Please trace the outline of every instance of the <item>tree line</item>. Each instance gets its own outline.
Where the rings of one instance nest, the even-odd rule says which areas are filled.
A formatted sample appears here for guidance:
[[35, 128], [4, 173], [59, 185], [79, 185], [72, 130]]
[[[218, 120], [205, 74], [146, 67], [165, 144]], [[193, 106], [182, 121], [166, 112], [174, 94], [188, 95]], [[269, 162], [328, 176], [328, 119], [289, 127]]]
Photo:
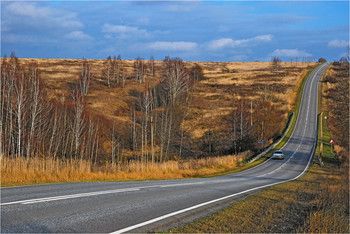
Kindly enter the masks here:
[[89, 86], [91, 78], [90, 65], [85, 62], [82, 65], [79, 82], [71, 93], [71, 101], [67, 102], [57, 102], [49, 99], [45, 85], [40, 76], [40, 72], [36, 63], [31, 63], [26, 67], [22, 67], [19, 62], [14, 53], [12, 53], [10, 58], [3, 57], [1, 65], [0, 94], [0, 155], [29, 158], [33, 156], [69, 158], [84, 160], [82, 159], [96, 160], [99, 150], [99, 141], [100, 137], [99, 120], [88, 112], [85, 105], [86, 101], [85, 95], [89, 92]]
[[[129, 103], [129, 112], [130, 116], [128, 130], [123, 132], [118, 131], [114, 121], [108, 119], [101, 114], [92, 113], [87, 107], [87, 96], [91, 91], [91, 83], [97, 78], [99, 74], [92, 74], [92, 64], [86, 60], [82, 60], [79, 78], [70, 92], [70, 96], [64, 101], [49, 100], [45, 84], [40, 77], [40, 71], [37, 64], [33, 63], [26, 66], [21, 65], [13, 52], [9, 58], [3, 57], [1, 64], [0, 95], [0, 155], [5, 155], [11, 157], [48, 157], [79, 160], [89, 160], [95, 163], [106, 161], [116, 164], [127, 158], [146, 162], [164, 161], [185, 155], [214, 155], [220, 152], [216, 150], [218, 143], [215, 139], [216, 134], [222, 134], [210, 130], [203, 139], [203, 145], [199, 147], [193, 146], [189, 134], [184, 128], [183, 123], [187, 115], [193, 85], [204, 78], [202, 67], [196, 64], [188, 68], [180, 58], [165, 57], [162, 63], [162, 67], [156, 67], [153, 56], [148, 62], [139, 57], [134, 60], [132, 73], [126, 69], [126, 65], [120, 56], [107, 57], [102, 68], [102, 77], [106, 86], [118, 85], [125, 88], [127, 78], [143, 86], [144, 90], [131, 93], [137, 101]], [[261, 100], [257, 104], [246, 98], [241, 98], [232, 104], [234, 109], [227, 117], [227, 134], [230, 141], [230, 152], [223, 153], [237, 153], [249, 150], [259, 150], [260, 145], [256, 141], [263, 139], [274, 139], [279, 135], [278, 126], [282, 119], [282, 115], [269, 100]], [[157, 75], [161, 77], [161, 82], [151, 86], [151, 80]]]
[[[131, 119], [131, 134], [119, 133], [115, 130], [115, 124], [101, 115], [92, 114], [87, 107], [87, 95], [90, 91], [91, 82], [96, 76], [92, 72], [92, 65], [86, 60], [82, 60], [81, 69], [78, 80], [70, 92], [70, 96], [67, 101], [61, 102], [49, 99], [45, 84], [40, 77], [40, 72], [36, 63], [31, 63], [26, 66], [21, 66], [19, 60], [12, 52], [10, 58], [4, 57], [1, 63], [0, 96], [0, 155], [29, 158], [35, 156], [98, 161], [107, 156], [114, 163], [118, 162], [123, 149], [139, 151], [142, 158], [152, 157], [153, 162], [157, 151], [157, 160], [165, 160], [169, 158], [172, 141], [176, 134], [181, 121], [182, 102], [185, 100], [193, 81], [191, 73], [179, 58], [172, 59], [168, 57], [164, 60], [164, 66], [163, 81], [155, 87], [150, 87], [149, 81], [146, 76], [155, 76], [155, 66], [153, 57], [146, 63], [142, 58], [137, 58], [134, 63], [134, 75], [135, 81], [145, 85], [145, 91], [139, 94], [139, 101], [130, 107]], [[124, 87], [127, 74], [120, 56], [112, 58], [109, 56], [105, 61], [102, 76], [109, 88], [113, 83]], [[112, 149], [106, 149], [101, 146], [106, 141], [110, 141]], [[137, 114], [137, 108], [141, 108]]]

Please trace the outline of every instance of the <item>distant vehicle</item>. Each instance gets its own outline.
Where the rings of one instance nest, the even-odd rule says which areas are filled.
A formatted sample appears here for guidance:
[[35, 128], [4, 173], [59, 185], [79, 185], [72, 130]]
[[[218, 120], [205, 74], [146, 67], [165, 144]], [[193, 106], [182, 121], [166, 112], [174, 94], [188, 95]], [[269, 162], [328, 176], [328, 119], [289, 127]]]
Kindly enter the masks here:
[[284, 154], [282, 150], [277, 150], [273, 153], [272, 158], [273, 159], [284, 159]]

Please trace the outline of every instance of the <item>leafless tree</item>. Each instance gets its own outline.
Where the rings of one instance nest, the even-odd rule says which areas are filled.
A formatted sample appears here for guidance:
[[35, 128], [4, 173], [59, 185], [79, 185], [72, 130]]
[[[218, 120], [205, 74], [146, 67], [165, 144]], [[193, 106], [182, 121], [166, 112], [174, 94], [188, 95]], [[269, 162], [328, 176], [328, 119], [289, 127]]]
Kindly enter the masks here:
[[4, 145], [3, 142], [3, 128], [5, 119], [4, 117], [5, 111], [6, 105], [5, 107], [6, 89], [6, 81], [8, 81], [8, 71], [9, 66], [8, 64], [6, 55], [5, 55], [1, 62], [1, 66], [0, 83], [0, 160], [1, 160], [3, 152]]
[[244, 151], [248, 149], [252, 149], [256, 138], [251, 117], [251, 113], [250, 106], [247, 100], [243, 98], [235, 101], [234, 104], [234, 109], [230, 115], [231, 126], [232, 138], [233, 146], [232, 144], [232, 149], [235, 154]]
[[80, 94], [80, 90], [74, 90], [72, 94], [72, 95], [74, 102], [74, 123], [73, 130], [75, 141], [75, 158], [76, 160], [79, 155], [82, 157], [80, 153], [79, 149], [81, 142], [81, 138], [83, 131], [85, 127], [85, 118], [83, 114], [84, 106], [84, 96]]
[[113, 123], [111, 138], [112, 147], [111, 152], [111, 157], [112, 165], [115, 165], [119, 163], [121, 151], [121, 141], [122, 141], [120, 136], [119, 136], [115, 130], [115, 123]]
[[27, 90], [24, 75], [23, 73], [20, 77], [16, 80], [14, 88], [15, 92], [15, 112], [16, 120], [17, 126], [16, 124], [17, 130], [17, 154], [18, 156], [22, 156], [22, 149], [23, 137], [25, 129], [24, 128], [25, 124], [24, 123], [27, 112], [26, 106], [28, 101], [26, 92]]
[[116, 68], [117, 80], [117, 84], [121, 83], [120, 82], [121, 71], [123, 67], [122, 60], [121, 61], [121, 57], [119, 54], [117, 58], [115, 61]]
[[152, 110], [152, 94], [148, 86], [146, 86], [146, 90], [141, 99], [141, 104], [144, 115], [143, 121], [142, 124], [142, 156], [146, 155], [147, 158], [148, 156], [148, 145], [149, 125], [150, 113]]
[[113, 72], [112, 69], [113, 69], [112, 64], [111, 56], [108, 56], [105, 62], [103, 73], [104, 73], [104, 77], [106, 78], [107, 82], [107, 86], [110, 87], [111, 83], [111, 77]]
[[91, 80], [92, 76], [91, 71], [91, 64], [85, 60], [84, 59], [81, 69], [80, 79], [79, 81], [80, 89], [83, 95], [87, 95], [88, 93]]
[[49, 155], [53, 155], [55, 160], [56, 156], [56, 154], [51, 152], [54, 147], [54, 141], [55, 137], [59, 137], [59, 135], [57, 135], [57, 131], [59, 119], [59, 117], [61, 114], [61, 112], [59, 116], [58, 109], [58, 108], [56, 105], [54, 108], [54, 113], [52, 117], [53, 121], [51, 131], [52, 129], [49, 143], [49, 147], [48, 151]]
[[140, 84], [145, 81], [146, 69], [147, 67], [143, 59], [144, 58], [137, 57], [134, 62], [135, 78], [136, 81], [139, 81]]
[[271, 62], [272, 62], [272, 67], [273, 71], [277, 71], [279, 70], [281, 66], [281, 61], [282, 63], [281, 59], [277, 58], [279, 57], [274, 57]]
[[148, 64], [149, 69], [151, 76], [153, 76], [154, 78], [155, 74], [155, 61], [153, 56], [151, 56]]
[[191, 69], [191, 71], [194, 81], [198, 81], [202, 80], [204, 76], [203, 74], [203, 70], [201, 66], [200, 66], [196, 63]]
[[31, 148], [34, 135], [38, 126], [43, 121], [39, 117], [43, 114], [44, 110], [46, 113], [50, 111], [48, 107], [50, 107], [46, 103], [44, 89], [38, 74], [38, 69], [36, 64], [32, 64], [29, 68], [28, 76], [29, 86], [29, 97], [30, 103], [29, 111], [30, 109], [29, 118], [30, 122], [29, 131], [29, 136], [27, 142], [27, 150], [26, 154], [27, 160], [31, 153]]
[[160, 125], [158, 128], [160, 132], [159, 134], [160, 142], [160, 155], [162, 161], [164, 156], [168, 159], [170, 152], [170, 146], [174, 135], [179, 129], [184, 116], [183, 108], [185, 107], [184, 103], [188, 101], [188, 93], [193, 81], [190, 76], [188, 71], [185, 67], [181, 59], [177, 58], [173, 59], [166, 57], [164, 60], [165, 71], [164, 74], [164, 82], [162, 83], [162, 87], [164, 91], [161, 97], [161, 102], [164, 107], [164, 112], [163, 110], [160, 116]]

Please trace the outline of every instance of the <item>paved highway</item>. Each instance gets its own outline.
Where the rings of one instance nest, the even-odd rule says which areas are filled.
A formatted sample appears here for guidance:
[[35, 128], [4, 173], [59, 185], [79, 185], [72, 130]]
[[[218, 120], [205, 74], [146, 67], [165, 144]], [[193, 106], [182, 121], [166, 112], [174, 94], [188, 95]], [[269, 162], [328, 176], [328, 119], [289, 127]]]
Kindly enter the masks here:
[[322, 73], [329, 64], [323, 64], [314, 70], [310, 75], [305, 85], [299, 114], [293, 134], [283, 149], [286, 156], [284, 160], [269, 160], [251, 169], [238, 173], [219, 177], [202, 179], [169, 180], [133, 182], [70, 183], [1, 188], [1, 232], [71, 232], [78, 233], [143, 232], [155, 230], [162, 226], [166, 227], [173, 223], [177, 223], [205, 213], [210, 209], [224, 205], [267, 187], [293, 180], [303, 175], [308, 168], [315, 145], [318, 83]]

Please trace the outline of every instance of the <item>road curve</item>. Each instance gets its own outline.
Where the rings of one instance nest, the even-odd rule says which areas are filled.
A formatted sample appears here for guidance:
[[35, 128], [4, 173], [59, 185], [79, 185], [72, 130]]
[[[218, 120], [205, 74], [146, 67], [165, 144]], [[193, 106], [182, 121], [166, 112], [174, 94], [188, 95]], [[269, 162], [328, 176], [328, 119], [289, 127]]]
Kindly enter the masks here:
[[202, 179], [168, 180], [133, 182], [111, 182], [54, 184], [5, 188], [1, 188], [1, 232], [35, 232], [71, 232], [78, 233], [143, 232], [155, 230], [161, 226], [167, 226], [180, 220], [203, 213], [207, 209], [230, 202], [241, 197], [264, 188], [296, 179], [303, 175], [309, 166], [316, 142], [317, 104], [318, 82], [323, 72], [329, 64], [325, 63], [319, 66], [310, 74], [305, 84], [299, 113], [293, 134], [283, 149], [286, 155], [285, 160], [269, 160], [251, 169], [237, 173], [219, 177]]

